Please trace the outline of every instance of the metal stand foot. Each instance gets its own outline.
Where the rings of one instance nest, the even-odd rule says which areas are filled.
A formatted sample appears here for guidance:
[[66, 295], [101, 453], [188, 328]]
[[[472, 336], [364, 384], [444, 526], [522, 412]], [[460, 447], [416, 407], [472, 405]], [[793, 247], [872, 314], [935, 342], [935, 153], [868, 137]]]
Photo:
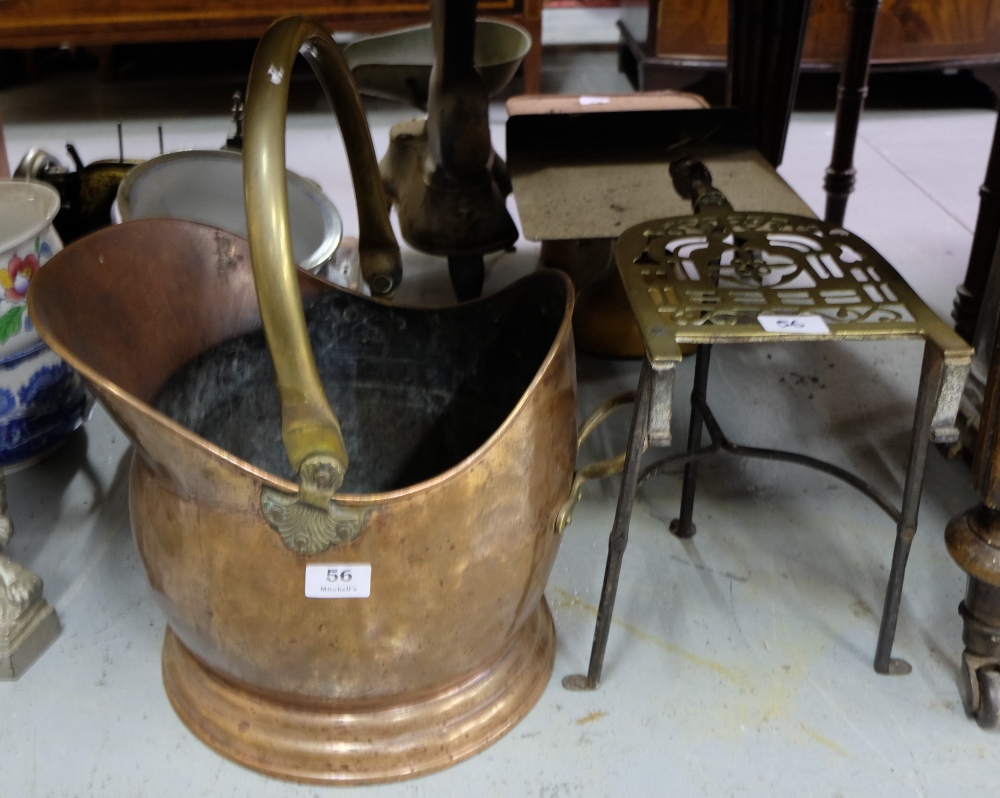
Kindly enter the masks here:
[[566, 689], [572, 691], [591, 691], [597, 689], [597, 683], [590, 680], [587, 676], [581, 674], [567, 675], [562, 680], [562, 686]]
[[483, 256], [448, 256], [448, 268], [453, 290], [458, 301], [462, 302], [476, 299], [481, 295], [485, 277], [485, 269]]
[[910, 673], [911, 667], [906, 661], [890, 659], [900, 606], [906, 564], [917, 525], [917, 519], [933, 419], [943, 380], [943, 356], [936, 348], [928, 342], [925, 347], [913, 425], [907, 472], [899, 521], [874, 662], [877, 673], [895, 675]]
[[[707, 387], [711, 350], [711, 345], [700, 345], [697, 349], [694, 384], [692, 388], [689, 432], [687, 444], [687, 452], [690, 456], [700, 448], [704, 425], [704, 419], [700, 408], [707, 403]], [[669, 529], [672, 534], [681, 539], [691, 539], [696, 533], [696, 528], [692, 521], [693, 509], [696, 488], [699, 459], [692, 459], [684, 466], [681, 503], [679, 517], [671, 522]]]

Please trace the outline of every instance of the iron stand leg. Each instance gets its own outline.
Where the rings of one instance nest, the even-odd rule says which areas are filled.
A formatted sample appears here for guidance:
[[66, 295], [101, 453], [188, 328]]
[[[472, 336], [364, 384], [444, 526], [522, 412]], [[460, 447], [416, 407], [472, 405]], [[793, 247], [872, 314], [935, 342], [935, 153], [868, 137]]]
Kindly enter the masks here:
[[[711, 345], [699, 345], [697, 349], [694, 384], [691, 399], [691, 413], [687, 449], [688, 455], [700, 448], [704, 424], [704, 419], [700, 410], [698, 399], [704, 404], [706, 400]], [[692, 521], [698, 466], [698, 460], [692, 460], [685, 465], [682, 487], [681, 505], [678, 518], [671, 521], [669, 529], [676, 537], [684, 539], [694, 537], [697, 528]]]
[[624, 552], [627, 546], [630, 522], [644, 447], [648, 431], [652, 376], [652, 370], [647, 360], [643, 366], [640, 375], [627, 445], [621, 485], [614, 522], [609, 540], [609, 550], [588, 671], [587, 675], [569, 675], [562, 680], [564, 688], [572, 690], [593, 690], [597, 688], [601, 676]]
[[876, 650], [874, 668], [878, 673], [898, 675], [910, 672], [911, 666], [903, 660], [890, 658], [899, 613], [905, 568], [911, 545], [916, 529], [919, 504], [930, 438], [931, 424], [941, 386], [942, 370], [942, 359], [938, 350], [929, 343], [925, 347], [912, 435], [900, 520], [897, 527], [897, 532]]
[[482, 255], [474, 255], [470, 256], [448, 256], [448, 263], [449, 273], [454, 293], [459, 303], [475, 299], [481, 295], [485, 276], [484, 259]]

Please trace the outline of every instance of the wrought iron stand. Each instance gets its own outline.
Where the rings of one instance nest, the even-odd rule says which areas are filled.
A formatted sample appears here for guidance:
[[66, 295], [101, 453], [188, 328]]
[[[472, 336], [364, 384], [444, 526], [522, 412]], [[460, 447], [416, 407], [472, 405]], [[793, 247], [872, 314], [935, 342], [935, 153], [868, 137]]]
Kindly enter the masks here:
[[[711, 345], [700, 345], [697, 351], [687, 450], [658, 460], [642, 469], [642, 442], [648, 433], [650, 413], [663, 412], [660, 408], [650, 409], [653, 372], [648, 362], [642, 367], [627, 448], [622, 483], [609, 544], [609, 551], [588, 673], [564, 677], [563, 686], [569, 689], [595, 689], [600, 681], [619, 577], [636, 491], [651, 477], [684, 469], [679, 517], [671, 522], [670, 530], [677, 538], [692, 538], [697, 531], [692, 519], [699, 461], [720, 452], [736, 456], [786, 462], [819, 470], [844, 482], [867, 496], [896, 523], [897, 532], [873, 667], [877, 673], [899, 675], [909, 673], [912, 667], [904, 660], [890, 657], [898, 618], [906, 564], [917, 523], [917, 515], [935, 406], [942, 379], [941, 363], [928, 346], [923, 363], [907, 472], [901, 508], [897, 508], [882, 492], [846, 469], [803, 454], [779, 450], [745, 446], [732, 442], [722, 429], [707, 403], [707, 391]], [[705, 428], [710, 440], [708, 445], [701, 445]]]
[[[862, 240], [835, 225], [786, 214], [734, 212], [701, 163], [681, 159], [670, 166], [678, 194], [691, 199], [697, 215], [645, 222], [622, 233], [616, 248], [617, 265], [645, 344], [646, 358], [640, 376], [607, 561], [588, 673], [564, 678], [567, 689], [595, 689], [599, 683], [636, 490], [648, 477], [684, 467], [680, 512], [670, 530], [681, 539], [694, 536], [693, 511], [699, 461], [718, 453], [787, 462], [817, 469], [845, 482], [870, 498], [896, 523], [896, 537], [874, 662], [875, 671], [885, 674], [909, 673], [909, 663], [891, 657], [907, 558], [913, 540], [929, 442], [956, 441], [955, 415], [973, 351], [928, 308], [883, 258]], [[796, 341], [922, 339], [925, 344], [902, 501], [899, 509], [869, 483], [840, 467], [802, 454], [738, 445], [727, 437], [707, 404], [710, 352], [713, 343], [787, 343]], [[686, 450], [642, 468], [641, 461], [646, 444], [669, 445], [674, 373], [684, 344], [698, 346]], [[706, 428], [710, 443], [702, 445]]]

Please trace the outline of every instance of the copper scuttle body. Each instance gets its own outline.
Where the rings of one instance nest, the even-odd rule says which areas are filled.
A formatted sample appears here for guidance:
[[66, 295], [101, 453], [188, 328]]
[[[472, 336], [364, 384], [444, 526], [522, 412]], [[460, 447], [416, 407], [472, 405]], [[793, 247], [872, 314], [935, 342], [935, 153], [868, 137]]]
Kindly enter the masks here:
[[[554, 656], [554, 627], [542, 593], [561, 539], [555, 523], [570, 494], [577, 448], [571, 284], [557, 272], [538, 273], [487, 299], [441, 310], [407, 308], [341, 290], [292, 267], [283, 186], [284, 113], [292, 60], [301, 51], [323, 82], [344, 132], [359, 204], [361, 268], [374, 294], [390, 295], [399, 279], [398, 258], [363, 112], [341, 54], [324, 30], [299, 18], [277, 22], [262, 41], [248, 90], [245, 150], [251, 244], [217, 229], [175, 220], [143, 220], [105, 229], [74, 243], [37, 275], [29, 299], [31, 316], [44, 339], [78, 370], [135, 447], [130, 476], [130, 511], [134, 536], [148, 579], [168, 622], [163, 654], [163, 680], [173, 707], [192, 732], [225, 757], [272, 776], [317, 783], [364, 783], [411, 777], [450, 766], [489, 745], [525, 716], [548, 683]], [[306, 569], [313, 564], [327, 569], [371, 565], [370, 597], [333, 600], [305, 596]]]

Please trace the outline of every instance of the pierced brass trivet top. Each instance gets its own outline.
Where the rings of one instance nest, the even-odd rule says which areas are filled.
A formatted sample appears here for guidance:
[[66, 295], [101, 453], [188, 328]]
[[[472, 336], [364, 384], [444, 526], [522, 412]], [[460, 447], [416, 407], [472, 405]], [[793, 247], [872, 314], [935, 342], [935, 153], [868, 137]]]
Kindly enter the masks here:
[[819, 324], [794, 323], [784, 330], [790, 340], [820, 340], [826, 338], [917, 338], [931, 335], [947, 340], [955, 334], [923, 303], [883, 257], [859, 237], [840, 227], [805, 217], [783, 214], [723, 211], [651, 221], [631, 228], [621, 235], [616, 252], [618, 266], [652, 361], [677, 361], [681, 356], [677, 345], [774, 340], [759, 318], [765, 316], [819, 317]]

